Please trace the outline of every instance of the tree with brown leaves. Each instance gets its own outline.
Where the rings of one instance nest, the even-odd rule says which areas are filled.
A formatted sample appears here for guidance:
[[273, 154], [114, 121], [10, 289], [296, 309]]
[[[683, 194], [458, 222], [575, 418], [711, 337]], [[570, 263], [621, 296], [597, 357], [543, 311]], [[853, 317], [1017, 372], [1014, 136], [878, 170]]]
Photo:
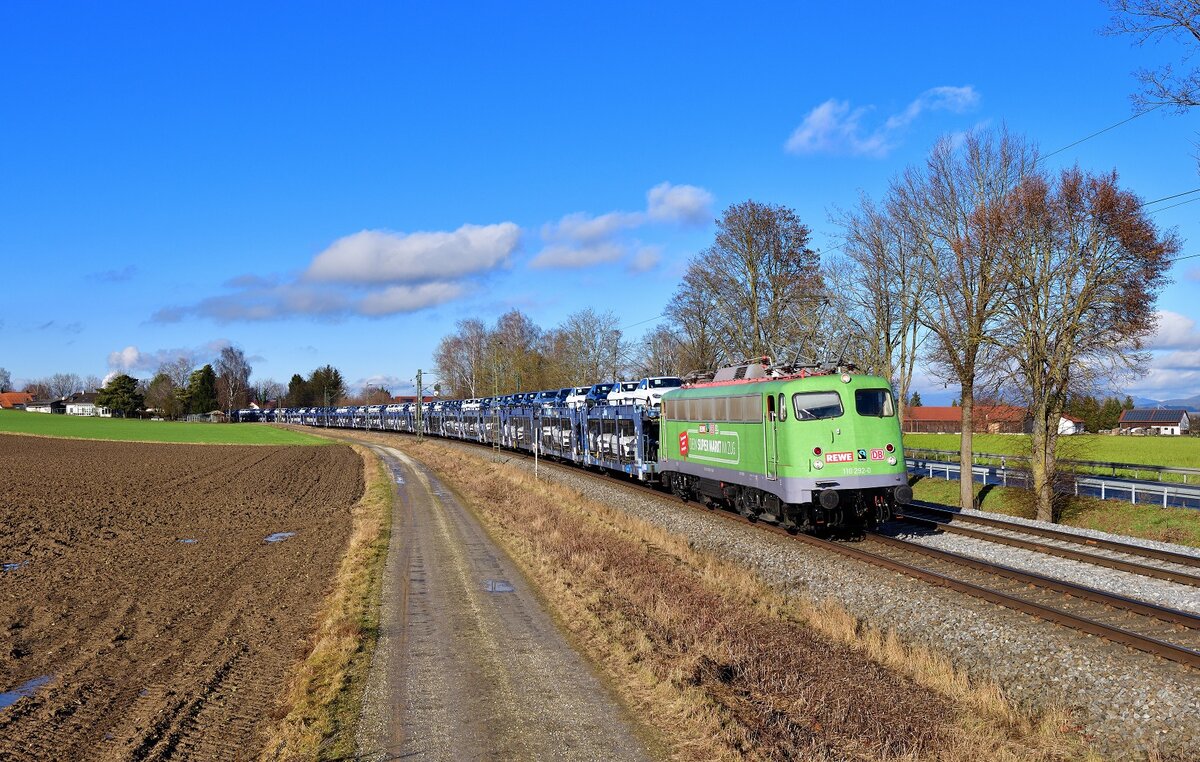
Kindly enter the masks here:
[[1116, 173], [1092, 175], [1073, 167], [1052, 178], [1040, 173], [1028, 175], [1006, 199], [1003, 216], [1006, 231], [1000, 258], [1008, 283], [997, 334], [1026, 397], [1031, 419], [1031, 473], [1039, 520], [1059, 520], [1054, 485], [1059, 422], [1072, 387], [1090, 387], [1099, 379], [1142, 370], [1146, 357], [1139, 351], [1156, 327], [1154, 305], [1180, 241], [1172, 234], [1160, 234], [1144, 212], [1139, 198], [1119, 188]]
[[974, 491], [971, 472], [975, 398], [980, 379], [986, 375], [997, 346], [991, 333], [1004, 304], [1007, 275], [1003, 259], [1005, 228], [1001, 211], [1008, 195], [1036, 165], [1036, 152], [1028, 143], [1006, 132], [976, 132], [969, 133], [960, 143], [945, 136], [936, 143], [924, 167], [910, 169], [893, 185], [893, 209], [923, 273], [928, 294], [921, 306], [921, 319], [933, 337], [932, 361], [961, 386], [961, 429], [960, 458], [964, 466], [960, 480], [961, 507], [974, 508]]

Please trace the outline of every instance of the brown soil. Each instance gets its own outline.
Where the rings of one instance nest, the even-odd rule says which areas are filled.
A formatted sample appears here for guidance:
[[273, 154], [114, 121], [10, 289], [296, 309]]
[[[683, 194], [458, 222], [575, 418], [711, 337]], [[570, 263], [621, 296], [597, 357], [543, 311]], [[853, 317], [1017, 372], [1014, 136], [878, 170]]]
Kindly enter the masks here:
[[[0, 563], [19, 566], [0, 572], [0, 691], [9, 691], [36, 677], [49, 676], [49, 682], [0, 712], [0, 759], [247, 759], [258, 755], [293, 663], [303, 656], [320, 605], [350, 532], [350, 507], [363, 492], [362, 460], [347, 447], [221, 447], [56, 440], [0, 435]], [[295, 532], [283, 541], [268, 544], [264, 537], [277, 532]]]

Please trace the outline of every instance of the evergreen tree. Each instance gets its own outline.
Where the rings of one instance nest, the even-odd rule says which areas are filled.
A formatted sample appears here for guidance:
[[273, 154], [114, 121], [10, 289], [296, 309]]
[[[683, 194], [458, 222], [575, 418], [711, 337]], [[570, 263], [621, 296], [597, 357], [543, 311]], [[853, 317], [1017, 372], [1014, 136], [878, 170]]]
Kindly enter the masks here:
[[1110, 397], [1105, 400], [1101, 408], [1098, 422], [1096, 430], [1117, 428], [1121, 413], [1123, 409], [1122, 404], [1116, 397]]
[[923, 404], [919, 392], [914, 391], [908, 403], [908, 407], [921, 407]]
[[143, 395], [138, 391], [138, 380], [125, 374], [116, 375], [103, 389], [98, 392], [96, 402], [98, 406], [107, 407], [115, 417], [130, 417], [143, 407], [144, 401]]
[[188, 386], [188, 413], [193, 414], [206, 414], [218, 409], [216, 375], [211, 365], [207, 364], [190, 375]]
[[330, 365], [325, 365], [314, 370], [307, 382], [309, 393], [313, 398], [314, 404], [323, 405], [327, 402], [331, 406], [337, 405], [345, 395], [345, 384], [342, 374], [335, 368]]
[[294, 374], [289, 381], [286, 397], [287, 406], [292, 407], [306, 407], [315, 403], [314, 395], [311, 388], [303, 377], [298, 374]]

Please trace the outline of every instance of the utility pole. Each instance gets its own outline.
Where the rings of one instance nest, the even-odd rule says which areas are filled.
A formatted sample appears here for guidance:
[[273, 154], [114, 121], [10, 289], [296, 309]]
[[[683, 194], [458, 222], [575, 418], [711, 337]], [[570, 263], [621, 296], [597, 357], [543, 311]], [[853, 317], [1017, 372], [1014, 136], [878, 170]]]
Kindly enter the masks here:
[[418, 368], [416, 379], [417, 394], [416, 413], [416, 434], [419, 441], [422, 437], [423, 431], [422, 413], [423, 401], [423, 383], [422, 370]]

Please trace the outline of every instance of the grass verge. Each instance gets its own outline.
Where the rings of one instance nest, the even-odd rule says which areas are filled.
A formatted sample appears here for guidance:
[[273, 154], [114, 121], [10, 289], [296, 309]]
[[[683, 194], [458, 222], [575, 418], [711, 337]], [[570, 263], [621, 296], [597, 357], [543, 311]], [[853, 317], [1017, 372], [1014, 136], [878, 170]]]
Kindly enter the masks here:
[[352, 509], [354, 528], [344, 556], [320, 614], [316, 629], [306, 646], [304, 658], [288, 684], [276, 726], [259, 759], [268, 760], [354, 759], [356, 754], [355, 734], [371, 657], [379, 635], [380, 598], [391, 525], [393, 488], [385, 465], [366, 448], [351, 445], [363, 460], [366, 480], [364, 495]]
[[216, 424], [72, 416], [5, 410], [0, 412], [0, 433], [83, 439], [194, 444], [293, 445], [327, 445], [327, 440], [303, 432], [265, 424]]
[[[1063, 459], [1084, 460], [1183, 468], [1200, 468], [1200, 437], [1155, 436], [1143, 437], [1086, 434], [1060, 437], [1058, 441], [1058, 457]], [[974, 434], [973, 439], [973, 452], [979, 453], [1028, 456], [1031, 450], [1030, 436], [1022, 434]], [[932, 434], [910, 433], [903, 436], [904, 447], [956, 451], [960, 450], [961, 438], [959, 434]], [[1132, 469], [1127, 474], [1118, 470], [1118, 475], [1133, 475]], [[1141, 472], [1141, 478], [1147, 478], [1146, 472]], [[1019, 468], [1020, 463], [1009, 464]], [[1112, 473], [1102, 469], [1100, 473]]]
[[[1065, 525], [1178, 544], [1200, 547], [1200, 511], [1183, 508], [1166, 508], [1145, 504], [1133, 504], [1125, 501], [1069, 496], [1065, 500], [1061, 522]], [[1031, 519], [1035, 518], [1036, 512], [1031, 492], [1022, 488], [975, 484], [975, 494], [980, 510]], [[959, 504], [959, 480], [919, 477], [914, 481], [910, 478], [916, 499], [951, 505]]]
[[404, 446], [454, 487], [534, 583], [581, 648], [602, 667], [634, 712], [663, 733], [676, 759], [688, 759], [1053, 760], [1089, 758], [1064, 713], [1051, 711], [1034, 718], [1012, 705], [993, 684], [970, 681], [944, 658], [862, 624], [835, 604], [782, 596], [748, 570], [691, 548], [686, 540], [564, 487], [535, 481], [525, 469], [489, 462], [434, 443]]

